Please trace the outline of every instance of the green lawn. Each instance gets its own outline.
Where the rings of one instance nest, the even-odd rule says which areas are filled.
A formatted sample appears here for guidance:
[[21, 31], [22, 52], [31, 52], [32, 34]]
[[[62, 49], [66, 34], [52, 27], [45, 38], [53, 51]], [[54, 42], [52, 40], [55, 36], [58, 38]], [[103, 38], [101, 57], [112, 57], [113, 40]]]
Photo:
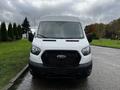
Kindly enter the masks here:
[[102, 46], [114, 48], [119, 48], [120, 50], [120, 40], [115, 40], [105, 39], [101, 39], [99, 40], [93, 40], [91, 44], [93, 45]]
[[8, 84], [9, 80], [15, 76], [28, 62], [29, 52], [31, 45], [27, 40], [19, 40], [21, 41], [7, 42], [0, 42], [0, 90], [7, 84]]

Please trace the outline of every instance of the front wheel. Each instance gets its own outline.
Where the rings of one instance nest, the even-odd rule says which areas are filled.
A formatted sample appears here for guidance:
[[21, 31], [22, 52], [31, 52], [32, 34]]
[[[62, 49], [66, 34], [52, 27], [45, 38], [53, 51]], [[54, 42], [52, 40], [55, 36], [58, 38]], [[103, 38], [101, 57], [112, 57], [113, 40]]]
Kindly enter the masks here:
[[83, 69], [82, 70], [80, 75], [76, 77], [78, 78], [76, 79], [81, 79], [81, 78], [85, 79], [89, 76], [91, 75], [92, 69], [92, 62], [89, 66]]
[[82, 78], [86, 78], [91, 75], [92, 69], [92, 64], [84, 70], [83, 71], [81, 75]]
[[35, 79], [44, 79], [45, 77], [39, 73], [35, 72], [36, 71], [29, 70], [31, 75], [32, 75], [32, 78]]
[[33, 79], [38, 78], [38, 75], [34, 72], [31, 70], [30, 69], [30, 74], [31, 74]]

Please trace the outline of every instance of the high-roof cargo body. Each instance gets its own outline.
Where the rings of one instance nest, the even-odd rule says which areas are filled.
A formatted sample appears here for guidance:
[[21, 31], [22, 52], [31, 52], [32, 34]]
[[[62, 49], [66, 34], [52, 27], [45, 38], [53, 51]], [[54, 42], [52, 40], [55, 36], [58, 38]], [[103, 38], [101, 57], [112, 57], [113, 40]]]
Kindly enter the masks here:
[[91, 49], [85, 33], [83, 29], [79, 18], [78, 17], [70, 16], [43, 16], [45, 17], [41, 17], [38, 29], [34, 36], [33, 41], [31, 36], [29, 40], [32, 41], [32, 48], [30, 54], [29, 62], [29, 66], [31, 74], [35, 77], [39, 76], [42, 77], [75, 77], [73, 78], [87, 77], [91, 74], [92, 68]]

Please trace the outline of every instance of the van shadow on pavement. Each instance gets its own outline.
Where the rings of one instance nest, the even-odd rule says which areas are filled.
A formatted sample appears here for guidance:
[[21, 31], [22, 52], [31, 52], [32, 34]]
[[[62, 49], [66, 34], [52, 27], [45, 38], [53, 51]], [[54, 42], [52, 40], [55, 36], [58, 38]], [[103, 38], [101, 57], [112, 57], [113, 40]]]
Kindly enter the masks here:
[[[83, 78], [79, 79], [73, 79], [63, 78], [65, 79], [61, 78], [60, 79], [56, 78], [54, 79], [50, 78], [48, 79], [44, 79], [36, 78], [34, 79], [30, 73], [29, 72], [24, 76], [26, 76], [25, 78], [23, 77], [18, 80], [13, 87], [12, 87], [8, 90], [74, 90], [72, 89], [76, 90], [83, 89], [81, 90], [86, 89], [87, 89], [88, 86], [89, 86], [88, 81], [89, 77], [88, 79], [81, 79]], [[20, 88], [17, 88], [18, 87]], [[89, 90], [89, 87], [88, 89]]]
[[56, 90], [63, 89], [77, 89], [81, 87], [87, 87], [88, 86], [87, 81], [87, 79], [78, 79], [80, 80], [72, 79], [32, 79], [32, 86], [33, 90], [42, 89], [52, 89], [50, 90], [55, 89], [53, 90], [58, 89]]

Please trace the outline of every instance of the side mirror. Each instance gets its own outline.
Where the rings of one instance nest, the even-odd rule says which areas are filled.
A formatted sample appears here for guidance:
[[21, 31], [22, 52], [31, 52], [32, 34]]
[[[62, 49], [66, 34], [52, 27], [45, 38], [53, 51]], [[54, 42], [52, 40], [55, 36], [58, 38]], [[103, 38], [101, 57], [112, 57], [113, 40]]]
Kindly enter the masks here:
[[92, 34], [88, 34], [86, 35], [89, 42], [90, 43], [91, 43], [93, 38], [92, 39]]
[[33, 40], [34, 36], [31, 31], [30, 33], [29, 31], [28, 35], [28, 39], [31, 43]]

